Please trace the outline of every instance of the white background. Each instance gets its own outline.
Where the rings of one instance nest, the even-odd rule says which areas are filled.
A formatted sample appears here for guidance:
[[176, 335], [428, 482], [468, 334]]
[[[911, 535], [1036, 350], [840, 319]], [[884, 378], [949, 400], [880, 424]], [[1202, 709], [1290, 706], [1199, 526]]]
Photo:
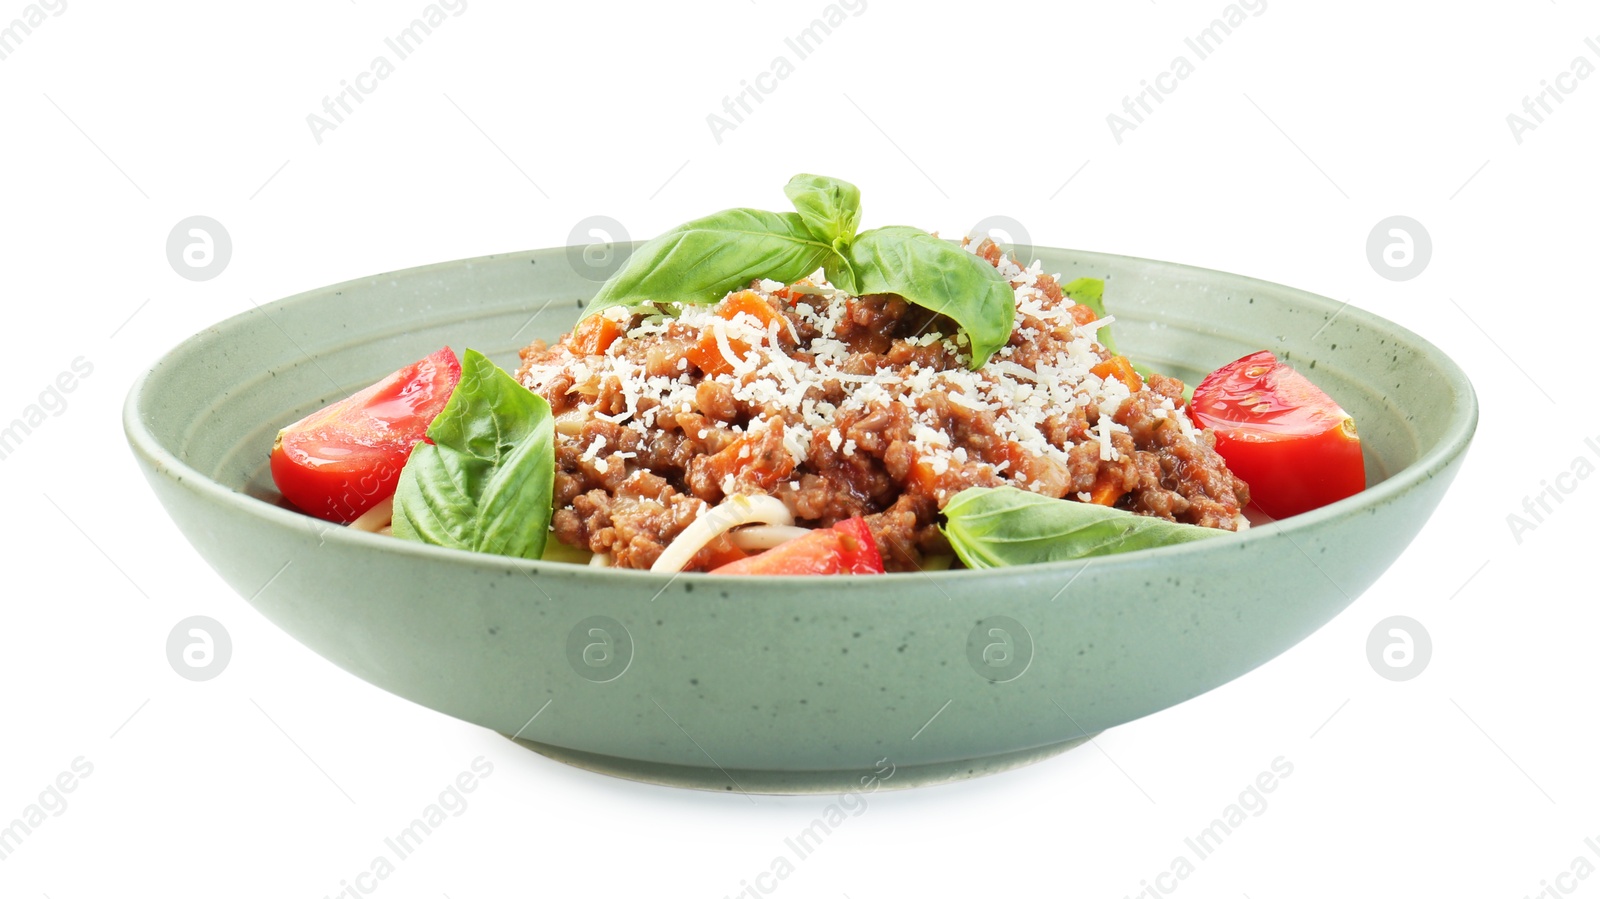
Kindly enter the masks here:
[[[863, 188], [866, 226], [905, 222], [957, 235], [991, 214], [1021, 221], [1035, 242], [1167, 259], [1253, 275], [1346, 300], [1424, 334], [1467, 368], [1483, 401], [1477, 443], [1442, 508], [1391, 571], [1326, 628], [1252, 675], [1042, 765], [959, 785], [874, 796], [787, 879], [760, 881], [786, 897], [994, 894], [1135, 896], [1278, 756], [1294, 767], [1268, 802], [1185, 880], [1161, 882], [1184, 896], [1536, 896], [1600, 835], [1600, 779], [1593, 759], [1595, 700], [1592, 478], [1519, 542], [1506, 518], [1600, 440], [1587, 380], [1594, 364], [1598, 77], [1585, 80], [1518, 143], [1505, 117], [1583, 54], [1599, 66], [1600, 15], [1576, 2], [1270, 5], [1246, 21], [1119, 144], [1105, 120], [1225, 8], [1221, 1], [1012, 6], [867, 0], [719, 143], [706, 121], [824, 8], [824, 3], [468, 4], [318, 143], [305, 121], [423, 8], [424, 2], [68, 3], [0, 61], [0, 305], [6, 346], [0, 424], [18, 415], [78, 356], [94, 366], [63, 409], [0, 463], [5, 557], [0, 825], [16, 815], [80, 755], [94, 771], [0, 866], [0, 894], [61, 899], [152, 889], [165, 896], [334, 896], [474, 758], [494, 765], [464, 812], [441, 828], [376, 891], [385, 896], [736, 896], [830, 800], [669, 791], [572, 770], [366, 685], [289, 640], [222, 584], [167, 521], [131, 460], [118, 417], [130, 381], [179, 339], [254, 304], [364, 274], [486, 253], [566, 244], [580, 219], [609, 214], [636, 239], [726, 205], [782, 207], [781, 184], [797, 170], [841, 175]], [[217, 680], [192, 684], [169, 668], [164, 641], [176, 621], [200, 613], [222, 621], [234, 639], [231, 664]], [[1410, 615], [1432, 634], [1433, 656], [1422, 676], [1399, 684], [1377, 676], [1364, 649], [1369, 630], [1388, 615]], [[226, 271], [205, 283], [179, 278], [164, 253], [168, 231], [191, 214], [222, 221], [235, 248]], [[1396, 213], [1417, 218], [1432, 236], [1433, 258], [1419, 278], [1381, 279], [1365, 253], [1373, 225]], [[1600, 897], [1600, 877], [1559, 884]], [[0, 27], [26, 5], [3, 0]]]

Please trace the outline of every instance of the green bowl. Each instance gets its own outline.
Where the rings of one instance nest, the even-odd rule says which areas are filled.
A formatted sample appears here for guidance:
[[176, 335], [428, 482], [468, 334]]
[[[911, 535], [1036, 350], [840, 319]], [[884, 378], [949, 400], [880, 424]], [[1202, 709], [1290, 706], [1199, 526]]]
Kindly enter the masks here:
[[436, 264], [312, 291], [244, 313], [194, 336], [166, 355], [133, 386], [124, 411], [128, 441], [160, 501], [203, 558], [266, 617], [324, 657], [377, 686], [446, 714], [495, 730], [557, 760], [624, 777], [705, 789], [779, 793], [912, 786], [992, 773], [1056, 754], [1100, 731], [1179, 703], [1247, 673], [1310, 635], [1374, 582], [1421, 529], [1458, 469], [1477, 424], [1476, 396], [1461, 369], [1418, 335], [1359, 309], [1288, 287], [1177, 264], [1039, 247], [1046, 271], [1105, 278], [1120, 345], [1134, 358], [1193, 383], [1206, 371], [1260, 348], [1271, 348], [1335, 397], [1360, 423], [1370, 487], [1357, 496], [1238, 536], [1097, 559], [996, 570], [821, 578], [678, 577], [471, 554], [332, 527], [283, 506], [265, 464], [277, 429], [441, 346], [479, 349], [510, 369], [520, 345], [567, 331], [596, 286], [561, 248]]

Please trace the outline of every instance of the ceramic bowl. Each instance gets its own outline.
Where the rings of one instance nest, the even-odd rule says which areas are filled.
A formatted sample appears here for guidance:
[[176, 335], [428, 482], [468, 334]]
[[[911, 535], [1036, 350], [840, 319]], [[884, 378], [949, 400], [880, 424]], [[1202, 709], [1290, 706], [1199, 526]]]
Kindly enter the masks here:
[[560, 248], [436, 264], [311, 291], [255, 309], [196, 334], [159, 360], [133, 387], [125, 408], [126, 435], [150, 485], [199, 554], [270, 621], [352, 674], [434, 710], [492, 729], [561, 761], [624, 777], [722, 791], [793, 792], [912, 786], [990, 773], [1051, 756], [1104, 729], [1148, 715], [1224, 684], [1296, 645], [1370, 586], [1422, 528], [1460, 465], [1478, 420], [1474, 392], [1460, 368], [1417, 335], [1360, 309], [1285, 286], [1170, 263], [1039, 247], [1046, 272], [1105, 278], [1120, 345], [1132, 357], [1194, 384], [1202, 373], [1257, 349], [1271, 348], [1337, 399], [1359, 421], [1370, 486], [1348, 500], [1231, 538], [1074, 562], [1004, 569], [829, 578], [676, 577], [471, 554], [332, 527], [282, 505], [265, 465], [277, 429], [441, 346], [479, 349], [510, 369], [520, 345], [567, 331], [598, 285]]

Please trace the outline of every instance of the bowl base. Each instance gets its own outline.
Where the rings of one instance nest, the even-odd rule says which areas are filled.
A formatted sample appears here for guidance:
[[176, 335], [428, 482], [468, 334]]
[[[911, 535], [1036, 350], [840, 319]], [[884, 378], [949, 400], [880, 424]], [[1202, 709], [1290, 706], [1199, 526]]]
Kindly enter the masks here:
[[[780, 771], [690, 766], [650, 762], [591, 753], [508, 736], [513, 742], [554, 760], [589, 771], [640, 782], [706, 791], [772, 795], [832, 794], [861, 790], [863, 776], [871, 777], [871, 771], [849, 770]], [[1041, 761], [1081, 745], [1095, 734], [1045, 746], [963, 760], [896, 767], [891, 775], [878, 780], [877, 790], [894, 790], [947, 783], [995, 774]]]

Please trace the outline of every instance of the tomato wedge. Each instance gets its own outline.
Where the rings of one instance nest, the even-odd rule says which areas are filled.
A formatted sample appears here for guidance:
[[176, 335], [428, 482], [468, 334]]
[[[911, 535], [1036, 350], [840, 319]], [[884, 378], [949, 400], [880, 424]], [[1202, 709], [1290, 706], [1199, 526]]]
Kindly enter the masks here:
[[1187, 408], [1194, 423], [1216, 433], [1216, 448], [1233, 472], [1249, 485], [1252, 502], [1273, 518], [1282, 518], [1308, 511], [1360, 492], [1366, 486], [1360, 442], [1353, 419], [1329, 395], [1267, 351], [1258, 352], [1219, 368], [1199, 384]]
[[822, 528], [763, 552], [713, 569], [712, 574], [769, 575], [819, 575], [884, 573], [882, 558], [866, 522], [859, 516], [836, 523], [832, 528]]
[[274, 482], [287, 500], [307, 514], [346, 524], [393, 494], [402, 468], [415, 444], [424, 438], [428, 427], [443, 408], [459, 380], [462, 368], [455, 354], [447, 347], [397, 371], [378, 382], [279, 431], [269, 461]]

